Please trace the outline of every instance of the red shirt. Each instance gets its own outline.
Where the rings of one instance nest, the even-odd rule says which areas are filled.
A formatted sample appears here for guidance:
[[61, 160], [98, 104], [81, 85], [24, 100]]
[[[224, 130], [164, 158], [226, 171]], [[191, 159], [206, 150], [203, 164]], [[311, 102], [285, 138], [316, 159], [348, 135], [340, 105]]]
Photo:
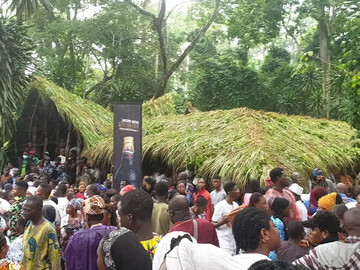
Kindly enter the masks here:
[[86, 199], [84, 194], [78, 193], [76, 194], [76, 198], [80, 198], [84, 200]]
[[194, 205], [195, 205], [198, 196], [203, 196], [207, 201], [206, 215], [206, 219], [209, 221], [211, 221], [212, 216], [211, 209], [211, 200], [210, 193], [205, 189], [201, 190], [197, 191], [199, 192], [193, 194], [193, 199]]
[[205, 219], [190, 219], [191, 220], [183, 221], [177, 221], [169, 232], [177, 231], [181, 231], [186, 232], [195, 237], [194, 234], [194, 225], [193, 220], [197, 222], [198, 228], [198, 239], [196, 239], [198, 243], [209, 244], [215, 245], [215, 246], [219, 247], [219, 243], [215, 228], [210, 221], [209, 221]]

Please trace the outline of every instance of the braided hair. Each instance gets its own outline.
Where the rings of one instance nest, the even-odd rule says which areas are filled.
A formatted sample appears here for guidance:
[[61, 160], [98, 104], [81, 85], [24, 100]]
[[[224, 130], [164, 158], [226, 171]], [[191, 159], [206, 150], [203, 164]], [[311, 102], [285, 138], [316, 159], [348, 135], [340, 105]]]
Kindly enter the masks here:
[[236, 244], [236, 253], [238, 254], [240, 249], [247, 251], [252, 251], [257, 249], [259, 245], [260, 241], [260, 234], [262, 229], [270, 230], [270, 217], [265, 211], [252, 207], [248, 207], [241, 211], [236, 215], [234, 219], [232, 228]]

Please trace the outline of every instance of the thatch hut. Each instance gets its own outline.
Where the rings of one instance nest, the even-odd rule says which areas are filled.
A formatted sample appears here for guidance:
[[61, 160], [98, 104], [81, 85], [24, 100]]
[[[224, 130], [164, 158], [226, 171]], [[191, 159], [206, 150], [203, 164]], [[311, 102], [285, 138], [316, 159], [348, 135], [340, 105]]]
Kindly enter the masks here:
[[[245, 108], [223, 111], [198, 112], [187, 115], [178, 115], [175, 111], [171, 96], [167, 95], [157, 100], [145, 103], [143, 109], [145, 113], [143, 121], [143, 149], [144, 163], [149, 166], [166, 168], [175, 171], [186, 168], [196, 171], [199, 176], [207, 177], [215, 174], [219, 174], [237, 181], [240, 185], [244, 185], [247, 179], [266, 179], [271, 168], [279, 166], [291, 171], [297, 171], [304, 175], [309, 175], [315, 167], [319, 167], [326, 171], [331, 171], [354, 167], [358, 159], [360, 151], [356, 131], [344, 122], [299, 116], [290, 116], [279, 114], [252, 110]], [[57, 122], [57, 120], [49, 120], [53, 115], [51, 111], [55, 111], [62, 120], [64, 124], [66, 136], [71, 142], [71, 129], [82, 136], [84, 148], [83, 155], [100, 163], [111, 163], [113, 152], [113, 139], [112, 134], [113, 122], [113, 116], [111, 112], [87, 100], [82, 99], [53, 84], [37, 77], [31, 85], [31, 91], [24, 110], [23, 121], [33, 123], [29, 116], [31, 112], [40, 119], [40, 125], [45, 126], [45, 122]], [[40, 100], [45, 108], [52, 107], [49, 113], [40, 110], [39, 104]], [[31, 124], [29, 128], [24, 128], [24, 135], [30, 137], [29, 133], [31, 129]]]

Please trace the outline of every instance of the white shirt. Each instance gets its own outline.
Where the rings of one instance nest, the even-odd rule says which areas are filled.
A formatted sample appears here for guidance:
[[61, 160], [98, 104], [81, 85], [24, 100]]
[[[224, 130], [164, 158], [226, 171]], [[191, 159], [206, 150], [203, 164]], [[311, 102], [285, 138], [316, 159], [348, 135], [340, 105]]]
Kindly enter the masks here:
[[304, 221], [308, 220], [307, 209], [305, 205], [304, 205], [302, 201], [298, 200], [300, 201], [296, 201], [296, 205], [299, 211], [300, 215], [302, 221]]
[[53, 201], [49, 199], [43, 201], [43, 205], [49, 205], [54, 207], [55, 208], [56, 216], [55, 221], [55, 225], [60, 225], [61, 221], [61, 220], [59, 212], [58, 205]]
[[68, 200], [66, 197], [60, 197], [56, 198], [58, 199], [58, 204], [57, 204], [60, 216], [60, 220], [61, 219], [66, 215], [67, 215], [66, 213], [66, 209], [69, 201]]
[[226, 193], [222, 188], [221, 191], [218, 192], [215, 190], [213, 190], [210, 194], [212, 206], [213, 204], [214, 206], [221, 201], [225, 199], [226, 199]]
[[241, 269], [247, 269], [249, 268], [255, 263], [262, 260], [270, 260], [268, 257], [262, 254], [258, 253], [242, 253], [233, 257], [237, 263], [241, 266]]
[[[222, 225], [216, 228], [216, 232], [218, 237], [219, 243], [220, 248], [224, 249], [230, 253], [231, 255], [235, 255], [236, 247], [236, 245], [234, 237], [232, 232], [232, 228], [227, 226], [227, 224]], [[224, 217], [230, 213], [230, 212], [238, 207], [238, 204], [234, 201], [232, 205], [228, 204], [226, 200], [224, 200], [220, 202], [215, 206], [213, 217], [212, 215], [212, 221], [216, 222], [220, 222]]]

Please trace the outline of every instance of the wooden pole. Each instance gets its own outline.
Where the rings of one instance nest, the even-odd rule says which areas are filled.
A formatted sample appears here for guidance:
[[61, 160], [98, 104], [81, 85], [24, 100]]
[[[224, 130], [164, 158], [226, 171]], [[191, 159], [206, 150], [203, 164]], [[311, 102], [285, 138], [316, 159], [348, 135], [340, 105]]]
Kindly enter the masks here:
[[47, 153], [48, 138], [47, 123], [47, 119], [45, 116], [44, 123], [44, 140], [43, 153], [43, 157], [46, 151]]
[[66, 160], [69, 156], [70, 145], [71, 139], [71, 124], [69, 123], [68, 127], [68, 131], [66, 143], [65, 152]]
[[31, 137], [32, 126], [34, 118], [37, 108], [38, 104], [40, 100], [40, 96], [39, 93], [35, 104], [34, 110], [33, 110], [29, 125], [29, 139], [30, 141]]

